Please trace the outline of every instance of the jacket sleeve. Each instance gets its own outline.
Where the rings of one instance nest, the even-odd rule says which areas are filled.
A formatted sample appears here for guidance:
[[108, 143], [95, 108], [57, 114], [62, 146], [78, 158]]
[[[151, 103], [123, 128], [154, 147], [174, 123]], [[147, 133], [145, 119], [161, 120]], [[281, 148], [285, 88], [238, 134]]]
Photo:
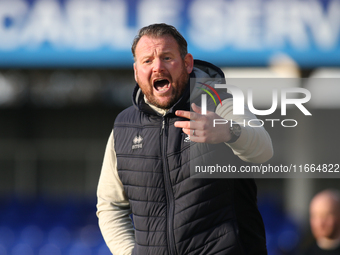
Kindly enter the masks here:
[[129, 216], [131, 213], [129, 202], [124, 191], [123, 186], [119, 178], [117, 168], [116, 154], [114, 148], [113, 130], [107, 144], [102, 168], [97, 190], [97, 214], [99, 221], [99, 226], [106, 243], [113, 255], [131, 255], [135, 243], [134, 236], [134, 232], [132, 222]]
[[[273, 151], [272, 142], [270, 137], [266, 130], [262, 127], [252, 127], [248, 125], [248, 121], [257, 119], [255, 115], [246, 107], [245, 108], [244, 115], [233, 115], [233, 98], [228, 98], [223, 101], [222, 104], [218, 105], [215, 112], [224, 119], [228, 120], [232, 120], [238, 123], [241, 127], [242, 132], [240, 136], [236, 142], [230, 144], [226, 143], [229, 147], [233, 150], [234, 154], [244, 161], [254, 163], [263, 163], [268, 160], [273, 156]], [[256, 121], [252, 121], [252, 126], [257, 125]]]

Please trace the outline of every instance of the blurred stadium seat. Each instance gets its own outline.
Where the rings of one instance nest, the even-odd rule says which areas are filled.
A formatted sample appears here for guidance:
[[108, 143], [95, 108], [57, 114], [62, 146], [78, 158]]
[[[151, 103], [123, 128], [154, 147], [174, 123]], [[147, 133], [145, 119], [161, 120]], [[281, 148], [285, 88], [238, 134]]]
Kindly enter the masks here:
[[63, 202], [46, 200], [40, 198], [34, 201], [23, 201], [16, 199], [11, 199], [11, 203], [6, 200], [0, 201], [0, 255], [36, 255], [34, 254], [43, 255], [100, 255], [111, 254], [104, 241], [99, 230], [95, 213], [95, 203], [92, 201], [82, 201], [71, 199]]

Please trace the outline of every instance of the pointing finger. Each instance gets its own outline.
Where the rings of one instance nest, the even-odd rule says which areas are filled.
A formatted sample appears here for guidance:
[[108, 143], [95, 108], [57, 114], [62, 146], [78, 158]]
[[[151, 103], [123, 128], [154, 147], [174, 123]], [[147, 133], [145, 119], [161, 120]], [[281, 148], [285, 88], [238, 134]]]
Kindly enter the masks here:
[[175, 127], [182, 128], [190, 129], [191, 125], [190, 121], [176, 121], [174, 124]]
[[192, 120], [197, 120], [199, 118], [200, 114], [194, 112], [179, 110], [178, 110], [175, 112], [176, 116], [177, 116], [185, 118]]

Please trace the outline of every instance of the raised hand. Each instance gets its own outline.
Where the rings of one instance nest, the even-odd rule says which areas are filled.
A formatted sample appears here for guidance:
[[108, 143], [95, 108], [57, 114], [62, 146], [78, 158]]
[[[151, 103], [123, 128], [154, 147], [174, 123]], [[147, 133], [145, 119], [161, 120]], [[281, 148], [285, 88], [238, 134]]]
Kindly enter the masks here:
[[190, 140], [194, 142], [215, 144], [230, 141], [231, 137], [229, 130], [230, 124], [229, 122], [225, 124], [221, 125], [214, 125], [214, 119], [224, 119], [218, 115], [214, 112], [208, 111], [206, 115], [201, 115], [201, 108], [195, 104], [193, 102], [191, 106], [194, 112], [179, 110], [177, 110], [175, 114], [180, 117], [183, 117], [189, 119], [189, 121], [176, 121], [174, 125], [179, 128], [182, 128], [184, 133], [188, 134], [190, 136]]

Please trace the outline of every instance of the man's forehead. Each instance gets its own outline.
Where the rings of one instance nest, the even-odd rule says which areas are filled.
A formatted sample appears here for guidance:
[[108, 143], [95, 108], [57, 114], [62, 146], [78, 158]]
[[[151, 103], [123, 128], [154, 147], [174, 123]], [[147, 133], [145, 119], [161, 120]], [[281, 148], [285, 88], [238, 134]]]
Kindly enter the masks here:
[[154, 51], [155, 49], [164, 51], [171, 52], [177, 51], [179, 54], [179, 47], [177, 42], [171, 35], [155, 36], [153, 36], [145, 35], [141, 37], [136, 46], [136, 55]]
[[336, 210], [338, 205], [336, 201], [330, 196], [327, 194], [322, 194], [314, 198], [311, 204], [311, 211], [318, 212], [332, 211]]

